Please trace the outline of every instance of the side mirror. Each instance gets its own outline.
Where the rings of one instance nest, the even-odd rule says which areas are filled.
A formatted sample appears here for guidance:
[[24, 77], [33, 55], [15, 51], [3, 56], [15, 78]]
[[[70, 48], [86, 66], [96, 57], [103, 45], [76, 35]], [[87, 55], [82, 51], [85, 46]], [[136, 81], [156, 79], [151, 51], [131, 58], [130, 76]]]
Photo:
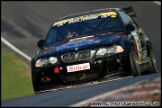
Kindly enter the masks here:
[[37, 43], [37, 47], [40, 47], [38, 48], [43, 49], [44, 41], [43, 39], [39, 40]]
[[132, 24], [128, 24], [124, 27], [126, 27], [127, 32], [130, 32], [134, 30], [135, 28]]

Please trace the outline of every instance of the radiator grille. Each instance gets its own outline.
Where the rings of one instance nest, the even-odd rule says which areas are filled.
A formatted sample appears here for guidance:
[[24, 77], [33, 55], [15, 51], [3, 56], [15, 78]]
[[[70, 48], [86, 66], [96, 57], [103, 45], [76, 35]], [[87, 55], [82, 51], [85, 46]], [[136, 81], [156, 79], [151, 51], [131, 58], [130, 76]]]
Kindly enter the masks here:
[[80, 51], [76, 53], [72, 52], [74, 53], [69, 53], [61, 55], [61, 60], [62, 58], [63, 62], [67, 63], [72, 62], [80, 61], [87, 60], [91, 59], [94, 55], [94, 52], [96, 51], [90, 50], [82, 50], [84, 51]]

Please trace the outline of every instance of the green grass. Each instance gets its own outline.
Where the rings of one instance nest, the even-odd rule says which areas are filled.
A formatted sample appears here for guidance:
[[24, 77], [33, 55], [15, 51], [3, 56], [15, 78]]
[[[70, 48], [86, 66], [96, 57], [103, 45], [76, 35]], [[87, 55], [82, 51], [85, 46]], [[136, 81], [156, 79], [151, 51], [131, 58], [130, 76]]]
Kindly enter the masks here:
[[1, 100], [14, 98], [19, 97], [30, 95], [34, 94], [32, 86], [30, 70], [30, 66], [28, 65], [24, 62], [13, 53], [12, 53], [7, 50], [3, 48], [1, 48]]

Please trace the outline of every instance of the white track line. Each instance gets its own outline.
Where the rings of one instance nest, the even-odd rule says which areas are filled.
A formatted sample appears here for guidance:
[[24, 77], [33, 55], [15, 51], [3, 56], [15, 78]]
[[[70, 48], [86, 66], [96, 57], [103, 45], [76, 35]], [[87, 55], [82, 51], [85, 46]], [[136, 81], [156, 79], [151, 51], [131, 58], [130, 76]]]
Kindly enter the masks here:
[[159, 1], [153, 1], [154, 3], [161, 6], [161, 2]]
[[28, 60], [31, 61], [31, 57], [27, 55], [23, 52], [17, 48], [5, 39], [2, 37], [1, 36], [1, 41], [13, 50]]

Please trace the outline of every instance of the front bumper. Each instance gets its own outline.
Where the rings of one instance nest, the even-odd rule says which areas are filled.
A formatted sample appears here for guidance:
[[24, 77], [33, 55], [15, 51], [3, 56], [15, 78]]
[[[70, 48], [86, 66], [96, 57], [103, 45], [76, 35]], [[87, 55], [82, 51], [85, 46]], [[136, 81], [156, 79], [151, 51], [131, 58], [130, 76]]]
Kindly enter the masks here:
[[[105, 73], [109, 73], [114, 72], [118, 70], [121, 70], [122, 60], [123, 62], [126, 58], [127, 60], [127, 56], [123, 57], [119, 56], [108, 57], [95, 59], [96, 60], [91, 60], [80, 62], [73, 63], [60, 65], [58, 66], [59, 72], [56, 73], [54, 68], [57, 66], [46, 67], [42, 68], [39, 68], [32, 70], [32, 73], [34, 77], [34, 79], [39, 78], [40, 78], [43, 83], [43, 81], [42, 79], [46, 80], [46, 82], [59, 81], [57, 82], [68, 83], [79, 82], [91, 80], [97, 79], [103, 77]], [[85, 63], [89, 63], [90, 65], [90, 69], [86, 70], [79, 71], [73, 72], [67, 72], [67, 66], [72, 65], [82, 64]], [[48, 78], [45, 78], [46, 77]], [[49, 79], [51, 80], [48, 80]]]

